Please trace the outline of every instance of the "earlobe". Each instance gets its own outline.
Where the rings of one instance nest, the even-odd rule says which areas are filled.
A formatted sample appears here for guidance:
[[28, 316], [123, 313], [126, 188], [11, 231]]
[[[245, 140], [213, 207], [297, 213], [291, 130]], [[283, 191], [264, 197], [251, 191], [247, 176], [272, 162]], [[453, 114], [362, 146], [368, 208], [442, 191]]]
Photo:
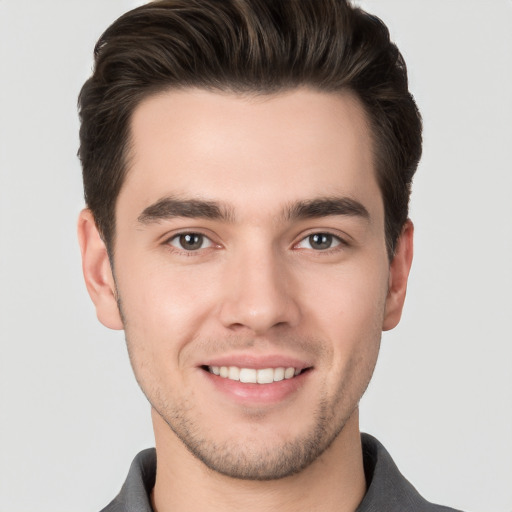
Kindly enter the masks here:
[[390, 271], [388, 293], [382, 330], [384, 331], [392, 329], [399, 323], [401, 316], [406, 294], [409, 272], [412, 264], [413, 254], [413, 237], [414, 227], [412, 221], [407, 220], [403, 228], [397, 244], [396, 252], [390, 266]]
[[124, 329], [116, 298], [116, 288], [106, 247], [97, 229], [92, 213], [89, 209], [83, 209], [79, 216], [78, 223], [78, 235], [82, 258], [82, 268], [87, 289], [96, 309], [97, 316], [100, 322], [111, 329]]

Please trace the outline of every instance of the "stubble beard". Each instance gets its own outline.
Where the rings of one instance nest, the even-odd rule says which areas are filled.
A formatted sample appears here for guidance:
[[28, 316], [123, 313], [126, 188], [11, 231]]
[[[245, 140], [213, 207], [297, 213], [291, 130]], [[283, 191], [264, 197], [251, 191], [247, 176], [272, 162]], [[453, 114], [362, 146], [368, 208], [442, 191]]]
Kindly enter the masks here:
[[193, 419], [194, 415], [185, 403], [172, 409], [153, 407], [191, 454], [213, 471], [235, 479], [265, 481], [281, 479], [299, 473], [316, 460], [329, 447], [339, 434], [353, 411], [345, 418], [336, 421], [334, 412], [329, 412], [327, 402], [321, 402], [309, 431], [291, 440], [281, 442], [278, 446], [271, 446], [263, 440], [257, 438], [253, 443], [250, 437], [242, 439], [232, 439], [222, 442], [206, 437], [205, 433]]
[[[272, 443], [256, 434], [252, 439], [250, 433], [242, 439], [227, 435], [226, 439], [221, 441], [213, 434], [209, 435], [208, 426], [201, 423], [200, 413], [194, 409], [193, 400], [185, 398], [170, 404], [160, 395], [159, 390], [153, 389], [152, 397], [146, 396], [154, 409], [190, 453], [211, 470], [234, 479], [261, 481], [277, 480], [299, 473], [316, 461], [332, 444], [339, 435], [358, 406], [361, 397], [368, 386], [375, 364], [360, 365], [363, 361], [359, 358], [349, 369], [334, 394], [330, 396], [324, 393], [318, 400], [315, 409], [299, 413], [297, 421], [309, 417], [309, 424], [302, 434], [297, 434], [292, 438]], [[359, 384], [353, 387], [354, 378]], [[258, 422], [263, 418], [254, 418]]]
[[374, 356], [367, 359], [360, 354], [353, 359], [334, 394], [330, 397], [325, 393], [318, 399], [316, 409], [305, 413], [312, 418], [310, 426], [305, 433], [287, 441], [282, 441], [277, 445], [271, 446], [263, 440], [256, 438], [252, 443], [250, 438], [236, 439], [231, 438], [222, 442], [207, 436], [208, 426], [201, 425], [200, 416], [194, 409], [192, 401], [186, 398], [171, 403], [162, 396], [161, 389], [157, 386], [148, 388], [137, 373], [137, 367], [145, 366], [135, 364], [127, 332], [125, 318], [122, 314], [125, 325], [126, 341], [132, 367], [139, 385], [152, 407], [168, 426], [189, 452], [211, 470], [234, 479], [261, 481], [279, 480], [301, 472], [319, 458], [332, 444], [339, 435], [358, 406], [360, 399], [366, 390], [374, 370], [380, 343], [379, 335]]

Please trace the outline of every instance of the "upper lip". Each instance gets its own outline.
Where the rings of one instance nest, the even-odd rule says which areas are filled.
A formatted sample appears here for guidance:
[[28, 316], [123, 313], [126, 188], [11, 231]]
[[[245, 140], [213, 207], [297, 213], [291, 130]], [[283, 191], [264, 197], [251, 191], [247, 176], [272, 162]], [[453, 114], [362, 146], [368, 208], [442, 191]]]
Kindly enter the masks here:
[[233, 366], [241, 368], [261, 369], [268, 368], [277, 368], [282, 367], [287, 368], [292, 367], [301, 370], [313, 366], [309, 362], [293, 357], [282, 355], [262, 355], [240, 354], [234, 355], [227, 355], [211, 358], [200, 364], [200, 366]]

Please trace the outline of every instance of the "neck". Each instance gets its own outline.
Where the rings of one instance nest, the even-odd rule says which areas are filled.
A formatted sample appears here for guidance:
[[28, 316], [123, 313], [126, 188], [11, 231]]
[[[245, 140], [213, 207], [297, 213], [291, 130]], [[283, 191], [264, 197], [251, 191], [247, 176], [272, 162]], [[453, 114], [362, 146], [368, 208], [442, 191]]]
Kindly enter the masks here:
[[209, 469], [189, 452], [157, 413], [153, 410], [153, 416], [157, 453], [157, 468], [156, 481], [152, 496], [152, 504], [155, 512], [211, 512], [221, 510], [225, 512], [237, 512], [242, 509], [246, 512], [263, 512], [267, 511], [294, 512], [321, 510], [325, 512], [354, 512], [366, 492], [357, 408], [341, 432], [330, 446], [316, 461], [296, 475], [269, 481], [253, 481], [230, 478]]

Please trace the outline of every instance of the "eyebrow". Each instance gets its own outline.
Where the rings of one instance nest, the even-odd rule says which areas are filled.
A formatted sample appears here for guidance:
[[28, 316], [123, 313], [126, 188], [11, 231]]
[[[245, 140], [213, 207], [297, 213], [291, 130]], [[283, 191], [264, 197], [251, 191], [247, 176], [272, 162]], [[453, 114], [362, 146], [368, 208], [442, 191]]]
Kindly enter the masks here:
[[348, 197], [325, 197], [302, 201], [291, 204], [284, 212], [284, 217], [288, 220], [308, 219], [332, 216], [344, 216], [359, 217], [366, 220], [370, 220], [370, 214], [363, 204], [358, 201]]
[[232, 222], [234, 218], [233, 210], [227, 206], [213, 201], [209, 201], [190, 199], [184, 200], [172, 197], [165, 197], [144, 209], [142, 213], [138, 216], [138, 221], [143, 224], [148, 224], [177, 217], [194, 218], [198, 218], [214, 220], [221, 220], [227, 222]]
[[[178, 217], [191, 218], [198, 218], [228, 222], [234, 222], [235, 217], [233, 208], [227, 205], [213, 201], [190, 199], [180, 199], [173, 197], [165, 197], [145, 208], [138, 218], [139, 223], [149, 224]], [[293, 202], [282, 211], [281, 217], [288, 221], [317, 218], [332, 216], [344, 216], [359, 217], [366, 220], [370, 218], [369, 212], [360, 202], [348, 197], [326, 197]]]

